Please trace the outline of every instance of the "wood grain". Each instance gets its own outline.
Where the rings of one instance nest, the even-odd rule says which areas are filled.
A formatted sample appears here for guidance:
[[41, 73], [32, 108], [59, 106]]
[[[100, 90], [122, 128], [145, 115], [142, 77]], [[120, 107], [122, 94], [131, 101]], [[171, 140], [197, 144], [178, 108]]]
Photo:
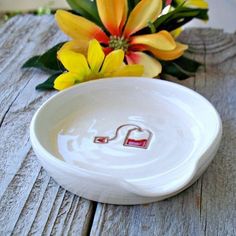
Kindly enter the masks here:
[[236, 35], [225, 34], [220, 30], [211, 30], [196, 29], [186, 31], [181, 37], [181, 41], [190, 43], [190, 49], [189, 56], [205, 64], [199, 68], [198, 72], [194, 78], [181, 82], [171, 78], [171, 80], [185, 85], [194, 89], [210, 100], [216, 107], [222, 118], [224, 131], [223, 138], [220, 149], [211, 165], [201, 178], [192, 186], [180, 194], [164, 201], [147, 205], [128, 207], [130, 206], [118, 206], [102, 204], [98, 204], [91, 231], [91, 235], [131, 235], [135, 236], [152, 235], [182, 236], [189, 235], [193, 236], [208, 235], [215, 236], [236, 235], [236, 149], [236, 70]]
[[65, 40], [65, 36], [59, 32], [54, 23], [52, 16], [38, 17], [28, 15], [23, 17], [17, 17], [8, 22], [4, 27], [0, 29], [1, 40], [0, 63], [0, 122], [0, 213], [0, 235], [42, 235], [48, 235], [52, 234], [61, 235], [67, 235], [70, 231], [77, 235], [85, 234], [89, 231], [90, 223], [94, 210], [94, 203], [80, 198], [64, 190], [55, 183], [40, 166], [31, 148], [29, 137], [29, 125], [32, 117], [37, 108], [53, 93], [38, 92], [34, 90], [35, 85], [41, 82], [47, 78], [47, 74], [36, 70], [24, 70], [20, 68], [23, 62], [31, 56], [41, 53], [55, 44]]
[[222, 30], [202, 29], [194, 29], [186, 31], [179, 39], [184, 42], [188, 42], [190, 46], [188, 56], [203, 63], [195, 77], [180, 82], [173, 78], [168, 79], [194, 89], [209, 99], [216, 107], [222, 117], [224, 130], [223, 138], [220, 149], [213, 162], [203, 176], [192, 186], [180, 194], [164, 201], [145, 205], [133, 206], [118, 206], [96, 203], [81, 198], [66, 191], [51, 179], [39, 164], [31, 148], [29, 137], [29, 124], [34, 113], [45, 100], [54, 93], [39, 92], [34, 90], [35, 85], [47, 79], [47, 74], [37, 70], [24, 70], [20, 68], [23, 62], [31, 56], [39, 54], [59, 42], [63, 41], [67, 38], [60, 32], [55, 24], [52, 16], [39, 17], [30, 15], [16, 17], [7, 22], [0, 30], [0, 172], [0, 235], [126, 235], [168, 235], [192, 236], [207, 235], [236, 235], [236, 143], [236, 38], [236, 34], [225, 34]]

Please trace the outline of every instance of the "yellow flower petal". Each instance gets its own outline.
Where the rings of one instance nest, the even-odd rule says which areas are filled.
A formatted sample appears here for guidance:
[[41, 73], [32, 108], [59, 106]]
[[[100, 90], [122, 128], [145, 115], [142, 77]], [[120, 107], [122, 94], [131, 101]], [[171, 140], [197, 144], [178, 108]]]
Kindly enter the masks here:
[[62, 31], [73, 39], [88, 40], [90, 40], [94, 38], [100, 41], [101, 42], [107, 43], [109, 39], [106, 35], [102, 30], [102, 29], [92, 22], [88, 20], [83, 17], [75, 15], [63, 10], [57, 10], [56, 15], [55, 13], [55, 18], [58, 24], [58, 25]]
[[103, 23], [103, 24], [112, 35], [118, 35], [120, 34], [120, 30], [123, 26], [125, 22], [127, 15], [127, 0], [97, 0], [97, 5], [100, 18]]
[[206, 9], [208, 8], [208, 3], [206, 1], [202, 0], [177, 0], [178, 5], [179, 4], [183, 4], [182, 3], [185, 2], [184, 5], [187, 7], [199, 8]]
[[184, 54], [184, 52], [188, 47], [188, 46], [177, 42], [176, 44], [176, 48], [174, 50], [170, 51], [163, 51], [159, 50], [149, 47], [148, 50], [156, 57], [160, 59], [168, 61], [169, 60], [173, 60], [178, 58]]
[[162, 0], [141, 0], [135, 7], [131, 12], [128, 19], [124, 32], [125, 37], [127, 37], [136, 32], [147, 26], [149, 22], [151, 22], [155, 21], [158, 16], [161, 12], [162, 8]]
[[72, 73], [68, 72], [67, 72], [65, 73], [64, 73], [58, 76], [54, 82], [54, 88], [58, 90], [62, 90], [72, 86], [75, 84], [76, 79], [76, 75]]
[[144, 72], [143, 76], [146, 77], [154, 77], [160, 74], [162, 70], [162, 67], [159, 61], [158, 61], [152, 57], [142, 52], [132, 52], [130, 55], [126, 56], [127, 60], [129, 64], [140, 64], [144, 66]]
[[91, 72], [97, 73], [100, 69], [104, 60], [105, 56], [105, 55], [101, 46], [97, 40], [91, 40], [89, 44], [88, 55], [88, 60], [90, 68], [93, 71]]
[[176, 29], [172, 31], [171, 30], [171, 35], [175, 38], [177, 38], [183, 31], [184, 30], [180, 27]]
[[144, 35], [140, 35], [132, 37], [131, 45], [132, 44], [140, 44], [150, 46], [157, 49], [164, 50], [172, 50], [176, 47], [176, 43], [174, 39], [169, 32], [162, 30], [164, 31], [157, 32], [159, 33]]
[[87, 61], [84, 55], [82, 54], [67, 50], [60, 50], [57, 55], [58, 55], [58, 59], [61, 61], [64, 66], [68, 71], [73, 72], [79, 74], [83, 77], [88, 75], [89, 73], [90, 75], [90, 69], [89, 69]]
[[88, 47], [88, 45], [89, 41], [81, 40], [73, 40], [68, 42], [67, 42], [62, 46], [58, 52], [65, 50], [68, 50], [83, 54], [83, 55], [87, 55]]
[[111, 73], [109, 76], [112, 77], [118, 77], [135, 76], [142, 76], [144, 73], [144, 69], [143, 65], [134, 64], [132, 65], [126, 65], [122, 67], [116, 71]]
[[124, 53], [123, 50], [122, 50], [118, 49], [120, 50], [115, 50], [108, 54], [105, 59], [102, 67], [101, 72], [102, 74], [106, 74], [118, 70], [116, 69], [120, 68], [123, 62], [124, 57]]
[[128, 13], [128, 3], [129, 2], [125, 1], [124, 7], [122, 20], [120, 26], [120, 27], [121, 32], [126, 22]]

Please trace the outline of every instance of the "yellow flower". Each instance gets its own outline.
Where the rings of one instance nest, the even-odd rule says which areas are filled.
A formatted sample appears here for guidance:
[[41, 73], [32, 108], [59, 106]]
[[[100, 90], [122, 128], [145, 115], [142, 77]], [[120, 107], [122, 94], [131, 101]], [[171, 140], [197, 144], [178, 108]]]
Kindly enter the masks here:
[[184, 1], [184, 6], [189, 7], [194, 7], [192, 8], [199, 7], [197, 8], [207, 9], [208, 7], [208, 3], [204, 0], [177, 0], [175, 1], [179, 4], [182, 4]]
[[123, 50], [115, 50], [110, 52], [106, 57], [101, 46], [97, 40], [93, 39], [89, 43], [87, 55], [87, 59], [84, 54], [72, 51], [64, 48], [58, 52], [58, 58], [63, 64], [67, 71], [56, 78], [54, 82], [54, 88], [58, 90], [62, 90], [69, 87], [73, 86], [74, 84], [86, 81], [91, 80], [108, 77], [112, 77], [137, 76], [142, 76], [144, 72], [143, 65], [125, 65], [123, 62], [124, 58], [124, 54]]
[[171, 35], [175, 38], [176, 38], [183, 32], [183, 28], [181, 27], [180, 27], [176, 29], [172, 31], [171, 30]]
[[158, 17], [162, 10], [162, 0], [140, 0], [128, 16], [128, 4], [127, 0], [96, 0], [99, 16], [108, 33], [106, 34], [99, 26], [83, 17], [72, 14], [66, 11], [60, 10], [57, 11], [55, 17], [58, 24], [61, 30], [72, 38], [73, 40], [65, 44], [63, 48], [70, 49], [77, 52], [83, 52], [87, 46], [87, 41], [95, 38], [104, 46], [103, 50], [106, 53], [119, 49], [123, 50], [125, 53], [125, 61], [129, 64], [142, 64], [144, 67], [144, 76], [150, 77], [154, 77], [161, 73], [161, 64], [154, 57], [163, 60], [172, 60], [181, 56], [187, 48], [187, 46], [176, 42], [169, 32], [163, 30], [152, 34], [138, 35], [138, 32], [148, 26], [149, 22], [154, 22]]

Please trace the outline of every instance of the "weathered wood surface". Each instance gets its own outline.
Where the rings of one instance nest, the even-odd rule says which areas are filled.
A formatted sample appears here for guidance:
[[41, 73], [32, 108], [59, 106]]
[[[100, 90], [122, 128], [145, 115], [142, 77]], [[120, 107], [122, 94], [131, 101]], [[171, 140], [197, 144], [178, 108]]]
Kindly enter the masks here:
[[219, 30], [191, 30], [182, 35], [181, 40], [190, 43], [189, 56], [205, 63], [199, 70], [195, 77], [180, 83], [194, 89], [209, 99], [216, 107], [222, 117], [224, 132], [220, 149], [213, 162], [203, 176], [192, 186], [180, 194], [162, 202], [137, 206], [118, 206], [96, 203], [81, 198], [66, 191], [55, 183], [40, 166], [31, 148], [29, 137], [29, 123], [35, 111], [52, 93], [38, 92], [34, 90], [36, 84], [46, 79], [46, 74], [36, 70], [24, 70], [20, 69], [23, 62], [29, 57], [44, 51], [58, 42], [65, 40], [65, 36], [55, 26], [52, 16], [39, 17], [27, 15], [15, 17], [6, 23], [0, 30], [0, 172], [0, 235], [126, 235], [178, 235], [182, 236], [189, 235], [193, 236], [206, 235], [236, 235], [236, 76], [236, 34], [226, 34]]
[[1, 40], [0, 43], [0, 74], [0, 174], [0, 235], [42, 235], [61, 235], [74, 234], [79, 235], [88, 233], [94, 211], [94, 203], [80, 198], [64, 190], [55, 183], [40, 166], [32, 151], [29, 139], [29, 126], [32, 116], [36, 110], [52, 93], [38, 93], [34, 88], [36, 84], [46, 79], [47, 75], [41, 72], [33, 70], [24, 70], [20, 69], [21, 65], [28, 57], [42, 52], [60, 41], [65, 40], [64, 36], [60, 33], [55, 25], [51, 16], [40, 17], [30, 16], [17, 17], [6, 23], [4, 27], [0, 29]]

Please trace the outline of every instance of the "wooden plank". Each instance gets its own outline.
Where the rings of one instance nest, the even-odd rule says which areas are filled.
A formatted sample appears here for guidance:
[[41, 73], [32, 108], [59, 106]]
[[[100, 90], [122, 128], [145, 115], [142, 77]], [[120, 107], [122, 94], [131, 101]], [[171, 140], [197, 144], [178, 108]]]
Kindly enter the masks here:
[[223, 121], [223, 137], [219, 151], [202, 180], [201, 216], [201, 223], [206, 235], [236, 235], [236, 181], [235, 183], [236, 175], [236, 148], [236, 95], [235, 91], [236, 85], [236, 56], [234, 56], [216, 66], [207, 66], [205, 74], [199, 75], [196, 85], [198, 91], [210, 100], [216, 107], [220, 114]]
[[138, 206], [118, 206], [102, 204], [98, 204], [91, 232], [92, 235], [132, 235], [136, 236], [141, 235], [166, 235], [170, 236], [175, 235], [192, 235], [196, 236], [203, 235], [236, 235], [236, 181], [236, 148], [236, 94], [235, 90], [236, 86], [236, 35], [225, 34], [221, 31], [217, 30], [198, 30], [194, 29], [187, 32], [181, 37], [181, 41], [190, 42], [190, 51], [189, 55], [204, 63], [193, 80], [181, 82], [181, 83], [194, 89], [205, 96], [215, 105], [221, 116], [223, 121], [224, 133], [222, 142], [219, 150], [213, 162], [201, 178], [192, 186], [178, 195], [167, 200], [151, 204]]
[[73, 195], [57, 185], [47, 174], [41, 167], [32, 151], [29, 139], [29, 125], [32, 117], [38, 107], [53, 93], [39, 92], [34, 89], [35, 85], [43, 81], [47, 78], [48, 74], [34, 70], [23, 71], [20, 67], [23, 62], [31, 56], [44, 51], [58, 42], [65, 40], [65, 36], [59, 31], [53, 20], [52, 16], [39, 17], [29, 16], [15, 17], [0, 29], [1, 35], [0, 43], [3, 49], [0, 53], [0, 71], [1, 75], [0, 88], [0, 154], [0, 235], [35, 235], [66, 234], [72, 232], [76, 235], [85, 235], [90, 229], [90, 224], [94, 211], [94, 203]]
[[[46, 79], [46, 74], [35, 71], [26, 71], [21, 69], [20, 66], [30, 55], [32, 47], [35, 48], [43, 48], [49, 41], [53, 39], [53, 36], [57, 38], [54, 29], [54, 34], [50, 33], [50, 29], [52, 18], [47, 17], [49, 29], [44, 29], [44, 34], [41, 30], [46, 22], [44, 19], [40, 24], [40, 18], [36, 18], [32, 16], [25, 17], [19, 17], [12, 19], [12, 21], [21, 22], [22, 26], [15, 27], [10, 21], [5, 27], [11, 26], [9, 30], [11, 34], [3, 38], [3, 45], [8, 45], [7, 47], [3, 47], [10, 51], [1, 51], [2, 59], [5, 54], [5, 60], [0, 61], [3, 66], [0, 68], [6, 68], [1, 72], [0, 101], [0, 126], [2, 129], [0, 153], [1, 166], [0, 167], [0, 180], [1, 182], [0, 197], [4, 191], [6, 187], [9, 183], [14, 175], [13, 170], [17, 171], [30, 147], [29, 144], [28, 125], [31, 118], [30, 116], [26, 121], [25, 116], [27, 109], [31, 109], [35, 106], [38, 107], [37, 101], [45, 101], [49, 94], [45, 96], [43, 93], [36, 92], [34, 88], [35, 84]], [[30, 22], [28, 27], [33, 28], [31, 23], [34, 22], [39, 31], [42, 38], [41, 42], [37, 40], [38, 46], [31, 44], [28, 49], [27, 45], [27, 41], [31, 41], [31, 36], [34, 41], [35, 34], [28, 30], [26, 26]], [[21, 146], [28, 145], [28, 149], [23, 148], [19, 149], [15, 143], [18, 139], [21, 143]], [[18, 34], [18, 30], [25, 32], [27, 40], [25, 40], [22, 40], [22, 33]], [[11, 111], [11, 123], [5, 121], [5, 120]], [[23, 45], [20, 50], [16, 49], [18, 45], [20, 40]], [[45, 37], [48, 33], [52, 38]], [[21, 20], [25, 18], [25, 23]], [[34, 111], [31, 111], [31, 117]], [[23, 124], [19, 122], [23, 120]], [[9, 158], [5, 158], [5, 156], [9, 156]], [[21, 93], [25, 90], [24, 94]], [[16, 34], [12, 33], [16, 31]], [[19, 132], [15, 132], [16, 129]], [[12, 122], [14, 126], [11, 125]]]
[[[41, 18], [33, 16], [15, 17], [5, 25], [0, 31], [1, 38], [0, 67], [1, 78], [0, 83], [0, 176], [0, 235], [85, 235], [89, 233], [96, 204], [76, 196], [66, 191], [55, 183], [39, 165], [29, 143], [28, 127], [33, 114], [43, 101], [54, 93], [35, 92], [34, 86], [45, 79], [47, 75], [41, 72], [32, 70], [26, 71], [22, 70], [18, 67], [30, 56], [41, 52], [58, 42], [63, 41], [65, 37], [57, 29], [50, 16], [45, 16]], [[196, 77], [180, 83], [195, 89], [211, 100], [215, 105], [223, 118], [224, 134], [220, 150], [212, 164], [202, 178], [191, 187], [177, 196], [162, 202], [132, 207], [98, 204], [90, 235], [235, 235], [236, 216], [235, 209], [236, 202], [235, 169], [235, 126], [236, 122], [235, 95], [235, 78], [236, 70], [235, 35], [225, 35], [222, 31], [206, 30], [193, 30], [181, 39], [191, 40], [190, 56], [208, 64], [200, 68]], [[195, 36], [202, 40], [194, 41]]]
[[189, 58], [194, 57], [198, 61], [205, 64], [210, 65], [218, 64], [223, 62], [229, 58], [236, 56], [236, 39], [235, 34], [224, 33], [223, 30], [215, 29], [190, 29], [185, 31], [184, 31], [182, 35], [180, 36], [180, 40], [188, 42], [189, 48], [188, 52], [186, 54]]
[[22, 70], [20, 67], [29, 57], [42, 52], [54, 45], [54, 44], [65, 40], [65, 37], [58, 30], [57, 26], [54, 24], [52, 15], [40, 18], [30, 15], [22, 17], [18, 16], [10, 20], [0, 31], [1, 39], [0, 45], [1, 49], [0, 54], [0, 66], [1, 64], [0, 73], [1, 78], [0, 95], [0, 125], [3, 121], [4, 117], [10, 106], [19, 95], [21, 91], [27, 84], [32, 77], [32, 71]]
[[0, 12], [6, 12], [23, 11], [36, 10], [40, 7], [47, 7], [51, 9], [65, 8], [69, 8], [69, 6], [66, 1], [62, 0], [53, 1], [47, 0], [33, 0], [35, 1], [27, 0], [21, 0], [20, 5], [17, 0], [12, 0], [10, 1], [0, 1]]

